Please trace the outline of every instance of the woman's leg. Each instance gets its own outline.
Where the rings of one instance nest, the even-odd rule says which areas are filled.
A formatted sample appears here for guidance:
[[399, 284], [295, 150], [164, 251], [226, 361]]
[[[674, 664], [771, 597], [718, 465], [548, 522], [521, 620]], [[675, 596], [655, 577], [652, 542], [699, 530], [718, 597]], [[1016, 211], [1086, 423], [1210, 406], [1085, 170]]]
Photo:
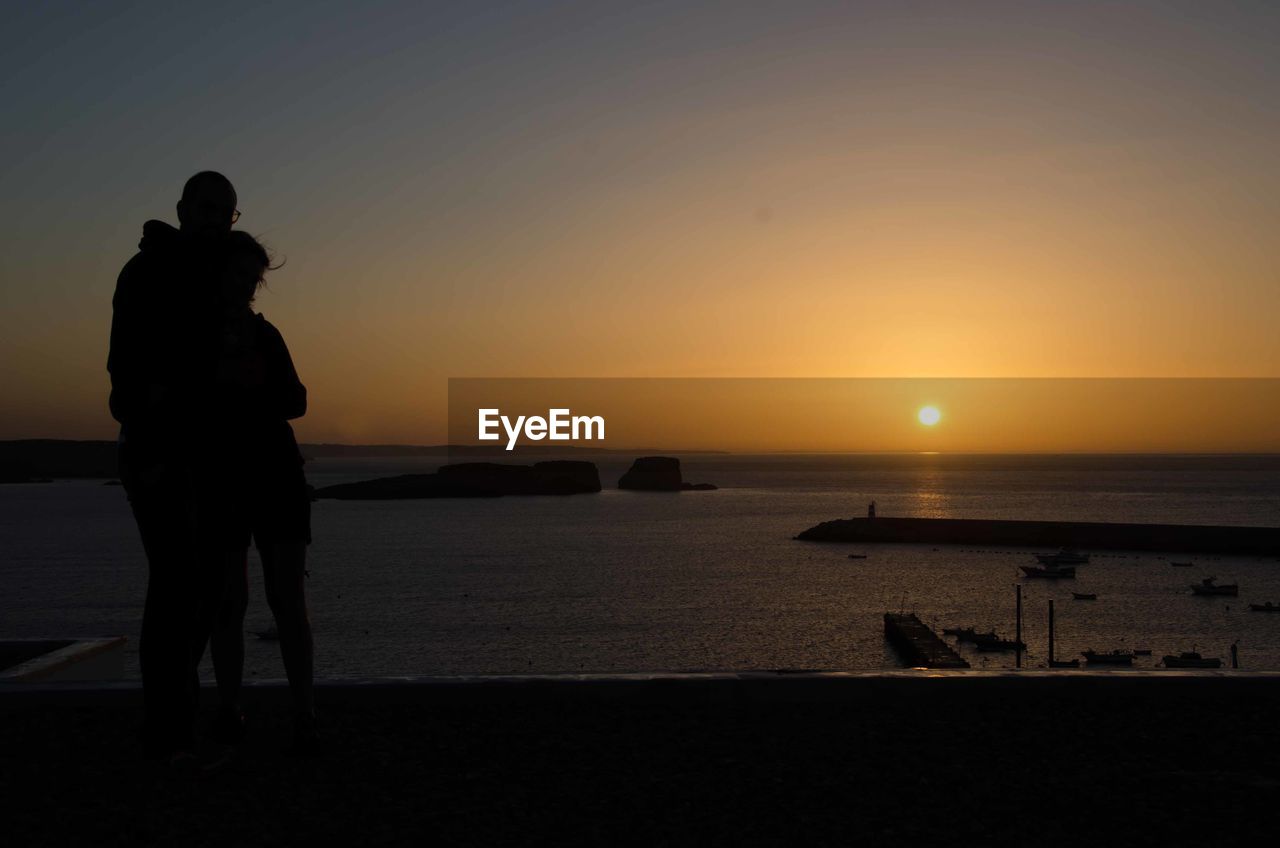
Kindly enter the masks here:
[[264, 569], [264, 579], [267, 598], [276, 620], [282, 656], [290, 686], [296, 714], [314, 718], [313, 671], [313, 641], [304, 588], [306, 553], [306, 544], [302, 542], [275, 542], [259, 547]]

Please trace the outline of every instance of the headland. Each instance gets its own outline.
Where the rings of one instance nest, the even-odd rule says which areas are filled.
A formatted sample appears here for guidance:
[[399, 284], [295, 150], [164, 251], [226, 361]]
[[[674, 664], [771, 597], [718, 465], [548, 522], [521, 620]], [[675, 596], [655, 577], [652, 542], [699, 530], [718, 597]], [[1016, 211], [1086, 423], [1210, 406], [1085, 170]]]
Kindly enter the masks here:
[[1243, 555], [1280, 556], [1280, 527], [1264, 527], [1119, 523], [889, 517], [878, 516], [873, 518], [859, 517], [824, 522], [799, 533], [796, 540], [827, 542], [980, 545], [988, 546], [1067, 547], [1114, 550], [1170, 551]]

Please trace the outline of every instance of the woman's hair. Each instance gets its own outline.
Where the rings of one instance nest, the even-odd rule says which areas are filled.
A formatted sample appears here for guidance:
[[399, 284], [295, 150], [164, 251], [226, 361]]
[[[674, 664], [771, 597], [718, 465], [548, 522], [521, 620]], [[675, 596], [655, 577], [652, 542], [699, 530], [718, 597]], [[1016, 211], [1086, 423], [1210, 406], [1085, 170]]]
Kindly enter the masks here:
[[270, 253], [255, 237], [245, 231], [233, 230], [228, 234], [226, 244], [226, 255], [227, 267], [229, 271], [237, 268], [237, 260], [241, 260], [257, 269], [256, 278], [242, 294], [247, 302], [252, 302], [258, 289], [263, 286], [266, 272], [283, 266], [283, 262], [273, 265]]

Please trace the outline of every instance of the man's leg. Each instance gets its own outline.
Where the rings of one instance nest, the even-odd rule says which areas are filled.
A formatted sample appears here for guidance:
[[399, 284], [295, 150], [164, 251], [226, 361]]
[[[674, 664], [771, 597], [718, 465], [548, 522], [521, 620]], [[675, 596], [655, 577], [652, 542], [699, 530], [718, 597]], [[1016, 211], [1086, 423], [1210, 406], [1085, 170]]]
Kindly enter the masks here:
[[168, 756], [175, 751], [191, 749], [197, 693], [191, 661], [190, 624], [197, 615], [197, 590], [193, 566], [193, 542], [183, 494], [157, 466], [145, 474], [134, 474], [121, 457], [122, 475], [148, 560], [148, 581], [139, 648], [144, 694], [143, 744], [149, 756]]
[[210, 642], [210, 651], [217, 683], [220, 706], [238, 708], [241, 696], [244, 655], [244, 621], [248, 603], [247, 550], [226, 553], [224, 564], [227, 576], [224, 599], [215, 616]]
[[223, 559], [226, 582], [223, 600], [215, 616], [210, 641], [210, 652], [217, 682], [219, 707], [214, 729], [215, 736], [222, 741], [229, 743], [237, 742], [244, 735], [244, 718], [241, 708], [244, 656], [244, 621], [248, 602], [247, 549], [225, 552]]

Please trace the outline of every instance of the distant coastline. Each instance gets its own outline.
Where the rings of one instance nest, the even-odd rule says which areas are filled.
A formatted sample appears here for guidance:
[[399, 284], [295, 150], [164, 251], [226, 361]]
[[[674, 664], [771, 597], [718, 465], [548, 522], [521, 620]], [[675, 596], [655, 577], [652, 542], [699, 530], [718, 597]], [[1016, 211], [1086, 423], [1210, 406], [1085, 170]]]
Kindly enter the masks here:
[[[513, 454], [492, 445], [475, 445], [453, 444], [423, 446], [411, 445], [351, 445], [332, 443], [301, 444], [304, 455], [310, 458], [421, 456], [496, 456], [511, 459]], [[729, 455], [730, 451], [714, 450], [684, 449], [669, 450], [649, 447], [621, 448], [539, 445], [530, 445], [521, 443], [514, 455], [562, 456], [567, 455], [634, 455], [655, 454], [678, 455]]]
[[876, 544], [884, 543], [1087, 548], [1113, 550], [1168, 551], [1273, 557], [1280, 554], [1280, 528], [1269, 527], [1154, 524], [902, 517], [833, 519], [806, 529], [794, 538], [800, 541]]
[[[913, 456], [938, 458], [943, 461], [968, 457], [993, 460], [1027, 458], [1082, 460], [1098, 459], [1213, 458], [1280, 457], [1280, 453], [1236, 452], [1205, 452], [1183, 453], [1149, 452], [1077, 452], [1013, 453], [862, 451], [785, 451], [781, 450], [737, 451], [701, 449], [670, 449], [650, 447], [612, 448], [521, 444], [513, 454], [489, 445], [443, 444], [433, 445], [304, 443], [300, 445], [305, 458], [312, 459], [423, 457], [458, 458], [494, 457], [507, 462], [523, 458], [611, 456], [628, 457], [651, 455], [724, 457], [773, 456], [801, 459], [807, 457], [862, 457], [884, 459]], [[0, 483], [32, 482], [60, 478], [112, 479], [118, 476], [116, 455], [118, 443], [112, 440], [19, 439], [0, 441]]]
[[[109, 479], [118, 477], [117, 442], [105, 440], [22, 439], [0, 441], [0, 483], [38, 482], [56, 478]], [[499, 456], [510, 460], [512, 455], [488, 445], [353, 445], [329, 443], [304, 443], [299, 446], [306, 458], [460, 457]], [[608, 449], [596, 447], [520, 445], [516, 455], [550, 456], [622, 455], [627, 456], [657, 453], [672, 455], [728, 455], [726, 451], [696, 450], [660, 450], [649, 448]]]

